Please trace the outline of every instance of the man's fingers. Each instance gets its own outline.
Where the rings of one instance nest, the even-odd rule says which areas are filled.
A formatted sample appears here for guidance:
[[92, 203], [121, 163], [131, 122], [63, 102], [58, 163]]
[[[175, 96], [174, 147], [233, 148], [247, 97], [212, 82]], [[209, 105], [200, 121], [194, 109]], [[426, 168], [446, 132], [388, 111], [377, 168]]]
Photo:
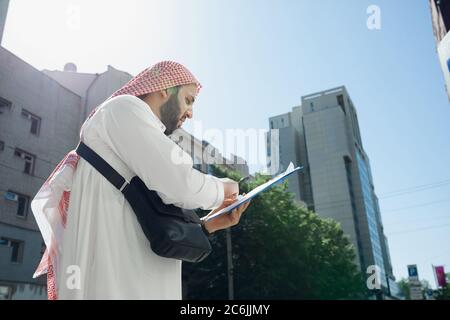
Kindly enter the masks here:
[[232, 197], [225, 198], [224, 201], [225, 202], [231, 202], [231, 203], [237, 200], [237, 197], [236, 196], [232, 196]]
[[240, 210], [239, 217], [243, 214], [248, 207], [250, 203], [250, 201], [248, 201], [248, 202], [244, 204]]
[[241, 217], [242, 213], [246, 210], [250, 203], [250, 201], [242, 205], [236, 209], [235, 208], [237, 215], [238, 213], [239, 218]]
[[247, 204], [244, 204], [241, 209], [240, 212], [240, 216], [243, 214], [247, 207]]
[[248, 207], [250, 203], [250, 201], [249, 201], [243, 205], [242, 208], [242, 212], [244, 212]]
[[237, 209], [233, 209], [231, 212], [230, 219], [231, 225], [236, 225], [238, 221]]
[[247, 202], [239, 206], [237, 209], [241, 213], [246, 210], [248, 206], [250, 203], [250, 201]]
[[230, 205], [236, 201], [236, 199], [228, 198], [224, 199], [224, 200], [221, 206], [221, 208], [222, 208], [226, 207]]
[[[251, 201], [247, 201], [247, 202], [232, 210], [231, 211], [230, 218], [232, 225], [236, 225], [239, 221], [243, 212], [247, 209], [250, 204]], [[231, 199], [227, 199], [223, 202], [230, 202], [230, 204], [234, 202], [236, 202], [235, 201]]]

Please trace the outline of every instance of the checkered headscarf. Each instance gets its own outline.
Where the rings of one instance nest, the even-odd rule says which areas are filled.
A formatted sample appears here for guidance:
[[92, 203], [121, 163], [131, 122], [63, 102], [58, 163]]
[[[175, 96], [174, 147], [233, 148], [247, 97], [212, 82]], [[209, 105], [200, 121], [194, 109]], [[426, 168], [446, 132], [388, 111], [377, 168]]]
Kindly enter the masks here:
[[163, 90], [172, 87], [189, 84], [197, 84], [197, 94], [201, 88], [200, 84], [190, 71], [180, 64], [172, 61], [164, 61], [158, 63], [151, 67], [146, 69], [140, 73], [112, 95], [112, 97], [119, 95], [128, 94], [139, 96], [146, 94]]

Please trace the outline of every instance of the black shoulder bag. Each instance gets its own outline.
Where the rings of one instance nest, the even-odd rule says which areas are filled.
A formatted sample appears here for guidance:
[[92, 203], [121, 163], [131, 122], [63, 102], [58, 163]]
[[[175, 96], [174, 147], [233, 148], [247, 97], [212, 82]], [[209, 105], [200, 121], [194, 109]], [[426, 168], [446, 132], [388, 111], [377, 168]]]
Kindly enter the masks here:
[[129, 183], [100, 156], [82, 142], [80, 142], [76, 150], [77, 154], [89, 163], [100, 173], [118, 189], [121, 191], [131, 206], [144, 233], [150, 243], [150, 247], [157, 255], [168, 258], [178, 259], [189, 262], [201, 262], [212, 250], [210, 243], [205, 231], [202, 227], [200, 219], [194, 211], [182, 209], [173, 205], [166, 205], [158, 195], [156, 191], [149, 190], [144, 183], [138, 176], [134, 176]]

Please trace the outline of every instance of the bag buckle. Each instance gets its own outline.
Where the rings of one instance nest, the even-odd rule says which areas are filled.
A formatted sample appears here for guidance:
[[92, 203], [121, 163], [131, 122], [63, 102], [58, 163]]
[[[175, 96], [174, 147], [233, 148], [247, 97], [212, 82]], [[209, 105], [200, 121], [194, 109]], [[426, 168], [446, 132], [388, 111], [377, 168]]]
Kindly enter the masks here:
[[128, 181], [125, 180], [121, 187], [120, 187], [119, 191], [122, 192], [125, 187], [129, 184]]

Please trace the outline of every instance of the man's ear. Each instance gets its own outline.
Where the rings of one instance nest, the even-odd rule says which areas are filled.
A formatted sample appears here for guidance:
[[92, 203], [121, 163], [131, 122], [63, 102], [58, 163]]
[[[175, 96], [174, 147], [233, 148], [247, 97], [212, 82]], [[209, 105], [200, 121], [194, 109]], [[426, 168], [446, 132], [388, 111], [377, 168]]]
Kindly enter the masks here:
[[164, 100], [168, 98], [169, 97], [168, 90], [166, 89], [160, 91], [161, 96]]

